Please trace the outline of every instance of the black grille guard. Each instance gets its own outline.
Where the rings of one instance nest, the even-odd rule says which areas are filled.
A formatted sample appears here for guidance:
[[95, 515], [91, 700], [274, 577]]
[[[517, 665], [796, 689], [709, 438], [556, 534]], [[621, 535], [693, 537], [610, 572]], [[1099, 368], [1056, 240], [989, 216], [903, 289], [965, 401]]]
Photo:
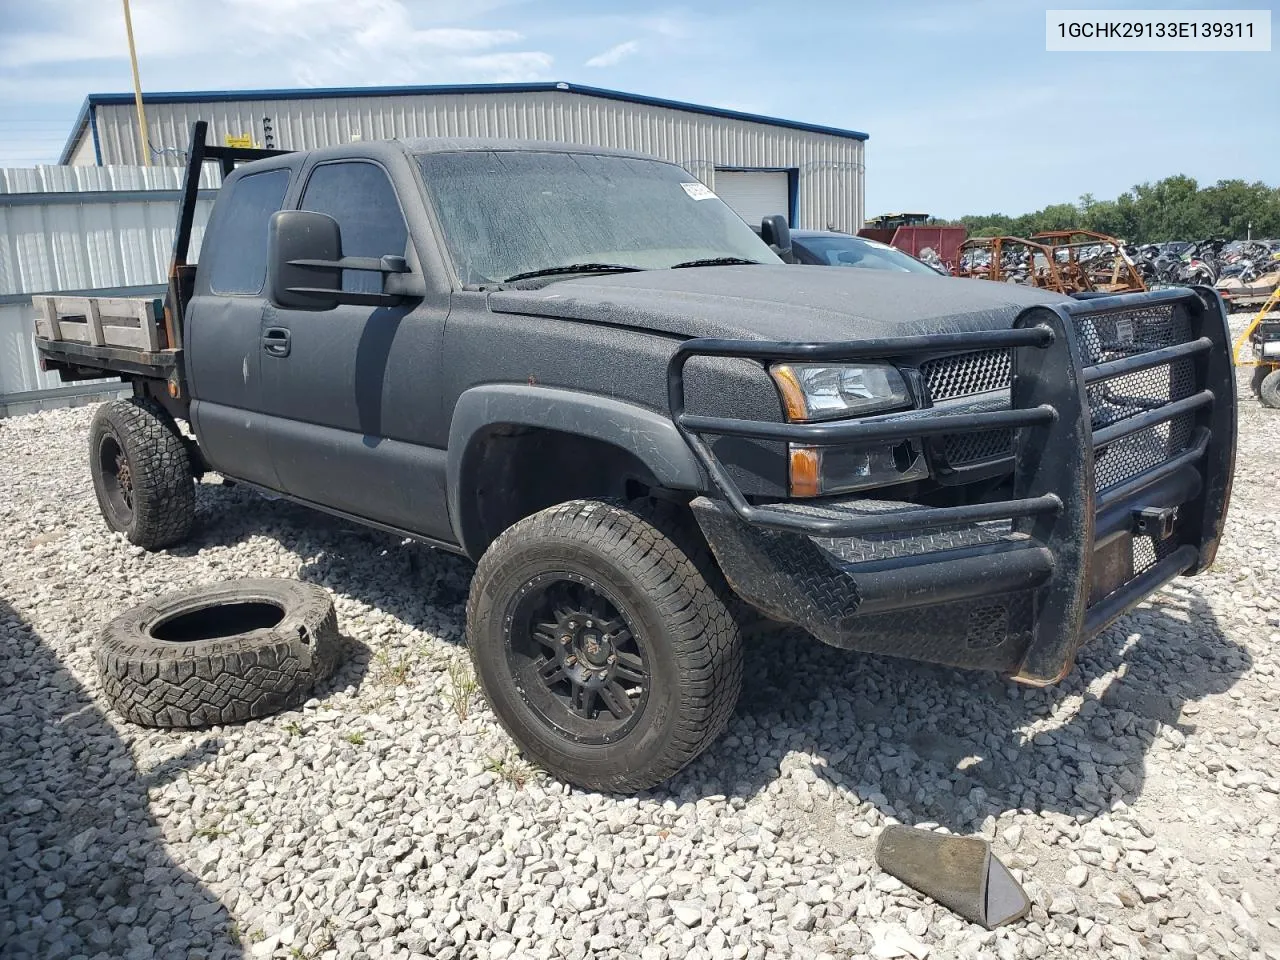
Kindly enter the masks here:
[[[1234, 464], [1236, 428], [1235, 382], [1226, 315], [1221, 299], [1209, 288], [1185, 288], [1095, 298], [1026, 308], [1008, 330], [820, 343], [693, 339], [680, 345], [667, 366], [670, 416], [723, 499], [698, 498], [694, 509], [733, 586], [777, 618], [799, 623], [829, 642], [858, 649], [882, 649], [886, 644], [843, 642], [836, 636], [859, 616], [1001, 594], [1030, 593], [1025, 638], [1013, 658], [924, 654], [918, 658], [962, 665], [999, 666], [1031, 685], [1054, 683], [1071, 670], [1077, 647], [1175, 576], [1199, 573], [1212, 563], [1225, 521]], [[694, 356], [742, 358], [766, 362], [841, 362], [872, 359], [910, 364], [924, 355], [1006, 348], [1014, 354], [1011, 409], [930, 416], [888, 416], [822, 423], [783, 423], [692, 415], [685, 411], [684, 367]], [[1014, 430], [1013, 495], [1010, 499], [946, 507], [916, 506], [867, 512], [804, 508], [805, 501], [749, 503], [703, 437], [708, 434], [826, 446], [972, 433], [1001, 428]], [[934, 533], [995, 521], [1010, 521], [1012, 536], [1000, 543], [927, 551], [889, 565], [863, 564], [857, 584], [827, 554], [808, 545], [845, 537], [933, 538]], [[1156, 308], [1186, 311], [1191, 339], [1094, 363], [1085, 362], [1077, 330], [1106, 317]], [[1095, 428], [1092, 424], [1087, 387], [1177, 363], [1191, 362], [1196, 384], [1190, 394]], [[1095, 486], [1095, 458], [1111, 444], [1175, 420], [1192, 423], [1189, 442], [1179, 453], [1098, 493]], [[1118, 537], [1150, 536], [1155, 558], [1145, 570], [1117, 569], [1105, 547]], [[801, 553], [818, 564], [802, 574], [792, 569]], [[770, 557], [725, 556], [753, 551]]]

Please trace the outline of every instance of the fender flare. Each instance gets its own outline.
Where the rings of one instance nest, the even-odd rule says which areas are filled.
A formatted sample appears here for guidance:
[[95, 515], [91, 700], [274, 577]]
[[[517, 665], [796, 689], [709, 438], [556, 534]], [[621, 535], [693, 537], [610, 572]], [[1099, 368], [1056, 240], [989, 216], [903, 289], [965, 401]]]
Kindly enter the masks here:
[[553, 387], [507, 383], [479, 385], [463, 392], [456, 403], [450, 427], [447, 453], [446, 488], [450, 522], [457, 542], [473, 557], [475, 550], [464, 535], [461, 479], [469, 449], [476, 435], [490, 425], [505, 424], [543, 428], [607, 442], [636, 456], [662, 485], [671, 489], [704, 490], [709, 482], [698, 461], [669, 417], [632, 403], [600, 395]]

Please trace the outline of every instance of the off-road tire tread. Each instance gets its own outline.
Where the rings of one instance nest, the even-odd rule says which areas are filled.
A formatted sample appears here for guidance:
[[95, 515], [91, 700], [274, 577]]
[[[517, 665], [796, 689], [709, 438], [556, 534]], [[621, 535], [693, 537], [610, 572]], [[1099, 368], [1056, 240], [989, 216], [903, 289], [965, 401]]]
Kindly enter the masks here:
[[[707, 550], [679, 533], [675, 516], [667, 506], [650, 500], [632, 501], [593, 500], [562, 503], [520, 521], [503, 533], [480, 560], [468, 602], [468, 627], [475, 623], [480, 588], [493, 570], [501, 566], [511, 548], [540, 540], [572, 540], [612, 555], [616, 563], [629, 568], [662, 613], [672, 639], [683, 687], [671, 734], [663, 750], [643, 769], [603, 779], [548, 764], [546, 757], [535, 754], [532, 758], [561, 778], [585, 788], [623, 793], [645, 789], [665, 781], [685, 767], [721, 735], [736, 708], [742, 680], [741, 636], [737, 623], [725, 604], [723, 581]], [[474, 645], [469, 645], [477, 675], [481, 675]], [[676, 537], [689, 545], [687, 553]]]
[[729, 585], [696, 521], [688, 507], [670, 501], [652, 498], [627, 501], [629, 505], [641, 513], [679, 547], [699, 571], [708, 584], [715, 592], [737, 624], [744, 640], [769, 626], [771, 622], [737, 595]]
[[[95, 654], [103, 693], [113, 708], [131, 722], [150, 727], [201, 727], [259, 718], [301, 704], [315, 684], [332, 675], [342, 656], [342, 642], [332, 599], [323, 588], [292, 580], [239, 580], [170, 594], [121, 614], [104, 628]], [[161, 644], [146, 636], [146, 625], [155, 623], [190, 601], [208, 598], [229, 603], [265, 594], [285, 607], [285, 618], [278, 627], [209, 641]], [[309, 642], [304, 642], [295, 628], [304, 625]]]
[[134, 397], [105, 403], [95, 413], [90, 432], [90, 464], [95, 490], [104, 518], [108, 516], [106, 497], [99, 478], [98, 447], [102, 431], [112, 432], [128, 459], [133, 473], [133, 522], [123, 532], [129, 541], [148, 550], [157, 550], [183, 542], [190, 534], [195, 518], [194, 476], [186, 444], [169, 414], [154, 400]]
[[1260, 380], [1258, 390], [1259, 401], [1265, 406], [1274, 409], [1280, 409], [1280, 367], [1270, 368], [1266, 376]]

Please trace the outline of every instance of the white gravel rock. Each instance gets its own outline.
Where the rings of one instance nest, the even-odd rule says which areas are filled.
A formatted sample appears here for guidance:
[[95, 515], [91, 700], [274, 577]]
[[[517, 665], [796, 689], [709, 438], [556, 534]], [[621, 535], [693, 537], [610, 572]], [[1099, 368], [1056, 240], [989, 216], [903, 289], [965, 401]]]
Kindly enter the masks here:
[[[1245, 390], [1231, 520], [1212, 570], [1164, 589], [1081, 651], [1077, 668], [1055, 689], [1022, 689], [995, 677], [841, 652], [786, 634], [749, 645], [743, 699], [724, 739], [667, 785], [634, 798], [587, 794], [546, 779], [523, 762], [465, 678], [464, 605], [472, 567], [464, 561], [207, 480], [198, 487], [199, 525], [191, 543], [164, 554], [142, 553], [103, 528], [84, 463], [90, 408], [0, 420], [0, 952], [7, 958], [231, 957], [563, 958], [966, 957], [1274, 956], [1280, 946], [1276, 830], [1280, 817], [1280, 524], [1272, 493], [1280, 473], [1280, 414], [1260, 409]], [[149, 731], [120, 722], [102, 703], [91, 656], [96, 628], [121, 610], [178, 586], [249, 575], [299, 577], [331, 590], [348, 647], [345, 665], [301, 708], [240, 726], [194, 731]], [[880, 828], [893, 821], [989, 837], [1036, 902], [1028, 921], [995, 934], [978, 930], [876, 870], [871, 853]]]

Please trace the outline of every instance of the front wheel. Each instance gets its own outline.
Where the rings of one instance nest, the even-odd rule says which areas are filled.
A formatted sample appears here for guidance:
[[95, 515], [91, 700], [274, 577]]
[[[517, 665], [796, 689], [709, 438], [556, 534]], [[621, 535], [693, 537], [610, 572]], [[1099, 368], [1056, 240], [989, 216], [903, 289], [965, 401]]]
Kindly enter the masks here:
[[666, 525], [644, 505], [572, 500], [519, 521], [496, 540], [479, 562], [468, 601], [468, 642], [480, 684], [501, 723], [527, 756], [561, 779], [586, 788], [617, 792], [639, 791], [668, 779], [699, 755], [723, 731], [736, 704], [741, 682], [741, 641], [737, 624], [701, 566], [706, 559], [686, 552], [662, 530]]

